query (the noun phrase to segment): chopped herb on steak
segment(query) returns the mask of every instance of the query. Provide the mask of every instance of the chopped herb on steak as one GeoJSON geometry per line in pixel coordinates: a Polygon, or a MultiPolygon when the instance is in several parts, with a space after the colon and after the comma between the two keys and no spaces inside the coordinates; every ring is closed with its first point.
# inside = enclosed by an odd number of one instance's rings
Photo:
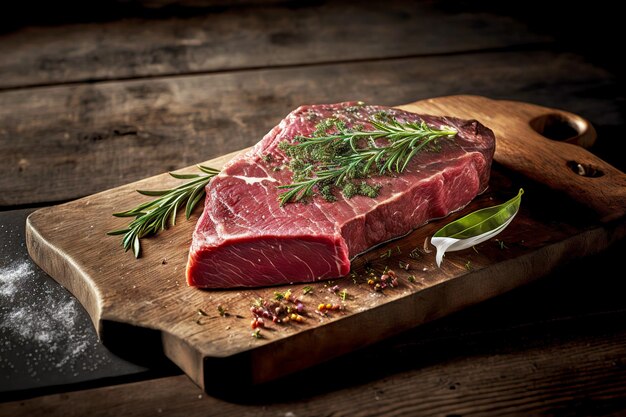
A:
{"type": "Polygon", "coordinates": [[[249,287],[324,280],[348,275],[350,259],[376,245],[404,235],[434,218],[440,218],[463,207],[487,187],[495,144],[493,132],[478,122],[416,114],[396,109],[351,102],[328,105],[302,106],[291,113],[265,136],[252,150],[230,161],[208,186],[204,211],[194,231],[187,269],[188,285],[211,288],[249,287]],[[277,187],[294,181],[291,166],[292,160],[281,146],[281,142],[295,143],[298,137],[311,137],[320,128],[319,121],[334,120],[365,130],[373,130],[369,122],[375,115],[402,123],[423,121],[433,129],[453,128],[457,133],[453,140],[439,140],[434,151],[417,153],[401,173],[392,175],[374,175],[347,182],[353,185],[337,190],[320,188],[320,197],[311,199],[307,204],[280,204],[279,197],[283,191],[277,187]]]}

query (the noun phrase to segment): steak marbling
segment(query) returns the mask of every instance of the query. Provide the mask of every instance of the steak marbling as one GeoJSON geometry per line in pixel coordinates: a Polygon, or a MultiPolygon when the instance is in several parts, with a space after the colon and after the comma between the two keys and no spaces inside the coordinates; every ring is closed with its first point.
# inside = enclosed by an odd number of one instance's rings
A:
{"type": "Polygon", "coordinates": [[[396,109],[348,102],[330,105],[302,106],[292,112],[275,127],[252,149],[230,161],[207,187],[204,211],[198,222],[194,233],[187,266],[188,285],[209,288],[252,287],[330,279],[348,275],[350,268],[350,259],[376,245],[404,235],[433,219],[443,217],[463,207],[487,188],[495,145],[493,132],[476,121],[416,114],[396,109]],[[281,141],[292,142],[297,135],[311,135],[319,121],[329,117],[337,117],[350,126],[361,123],[367,131],[371,126],[366,121],[382,110],[401,122],[423,120],[432,127],[451,126],[459,132],[454,138],[439,140],[440,150],[417,153],[403,173],[395,176],[377,176],[370,180],[382,185],[378,196],[374,198],[357,195],[349,199],[336,192],[337,201],[330,202],[316,196],[308,204],[292,203],[281,206],[277,198],[282,191],[276,186],[292,182],[290,169],[280,169],[289,159],[278,146],[281,141]]]}

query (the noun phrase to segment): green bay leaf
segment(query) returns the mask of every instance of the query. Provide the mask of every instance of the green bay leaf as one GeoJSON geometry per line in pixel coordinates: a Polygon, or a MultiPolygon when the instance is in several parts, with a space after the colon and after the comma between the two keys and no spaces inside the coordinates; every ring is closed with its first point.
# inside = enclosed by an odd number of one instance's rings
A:
{"type": "Polygon", "coordinates": [[[475,211],[445,226],[436,232],[431,239],[431,243],[436,247],[437,251],[436,258],[437,264],[439,267],[446,252],[462,250],[471,247],[494,237],[507,227],[513,219],[519,210],[521,200],[524,190],[520,188],[518,194],[513,198],[502,204],[475,211]]]}

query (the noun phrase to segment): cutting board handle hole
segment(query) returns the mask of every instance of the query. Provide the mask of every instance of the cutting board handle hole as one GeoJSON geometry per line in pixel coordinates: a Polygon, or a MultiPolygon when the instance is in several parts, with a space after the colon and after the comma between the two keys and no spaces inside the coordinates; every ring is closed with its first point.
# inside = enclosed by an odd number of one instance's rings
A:
{"type": "Polygon", "coordinates": [[[593,178],[597,178],[603,176],[604,172],[599,169],[592,166],[588,164],[580,163],[576,161],[568,161],[567,166],[576,174],[581,176],[593,178]]]}
{"type": "Polygon", "coordinates": [[[551,113],[536,117],[529,122],[530,126],[538,133],[547,138],[552,140],[576,143],[581,135],[585,132],[587,123],[583,119],[578,120],[559,113],[551,113]]]}

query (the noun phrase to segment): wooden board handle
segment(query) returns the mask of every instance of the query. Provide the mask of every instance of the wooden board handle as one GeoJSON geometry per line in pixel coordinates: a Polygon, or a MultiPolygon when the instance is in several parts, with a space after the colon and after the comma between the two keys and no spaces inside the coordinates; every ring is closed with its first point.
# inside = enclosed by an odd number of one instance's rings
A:
{"type": "Polygon", "coordinates": [[[476,119],[493,130],[496,136],[496,152],[494,158],[497,162],[553,189],[566,194],[574,200],[590,208],[597,213],[600,220],[604,222],[610,221],[626,215],[626,175],[617,169],[583,148],[592,145],[596,138],[596,132],[592,125],[582,117],[568,112],[520,102],[493,100],[477,96],[449,96],[419,102],[419,108],[411,104],[400,107],[412,111],[428,111],[434,114],[454,116],[469,119],[476,119]],[[560,137],[556,140],[543,136],[553,133],[560,137]]]}
{"type": "MultiPolygon", "coordinates": [[[[525,140],[513,148],[506,146],[500,153],[498,161],[504,165],[522,173],[533,180],[543,183],[554,189],[564,193],[574,200],[594,210],[598,215],[600,220],[605,222],[622,217],[626,214],[626,175],[617,169],[583,148],[570,143],[551,140],[538,133],[529,125],[528,133],[525,140]]],[[[563,111],[559,113],[566,120],[573,121],[581,118],[563,111]]],[[[591,131],[595,136],[595,129],[585,120],[586,126],[581,135],[591,131]]]]}

